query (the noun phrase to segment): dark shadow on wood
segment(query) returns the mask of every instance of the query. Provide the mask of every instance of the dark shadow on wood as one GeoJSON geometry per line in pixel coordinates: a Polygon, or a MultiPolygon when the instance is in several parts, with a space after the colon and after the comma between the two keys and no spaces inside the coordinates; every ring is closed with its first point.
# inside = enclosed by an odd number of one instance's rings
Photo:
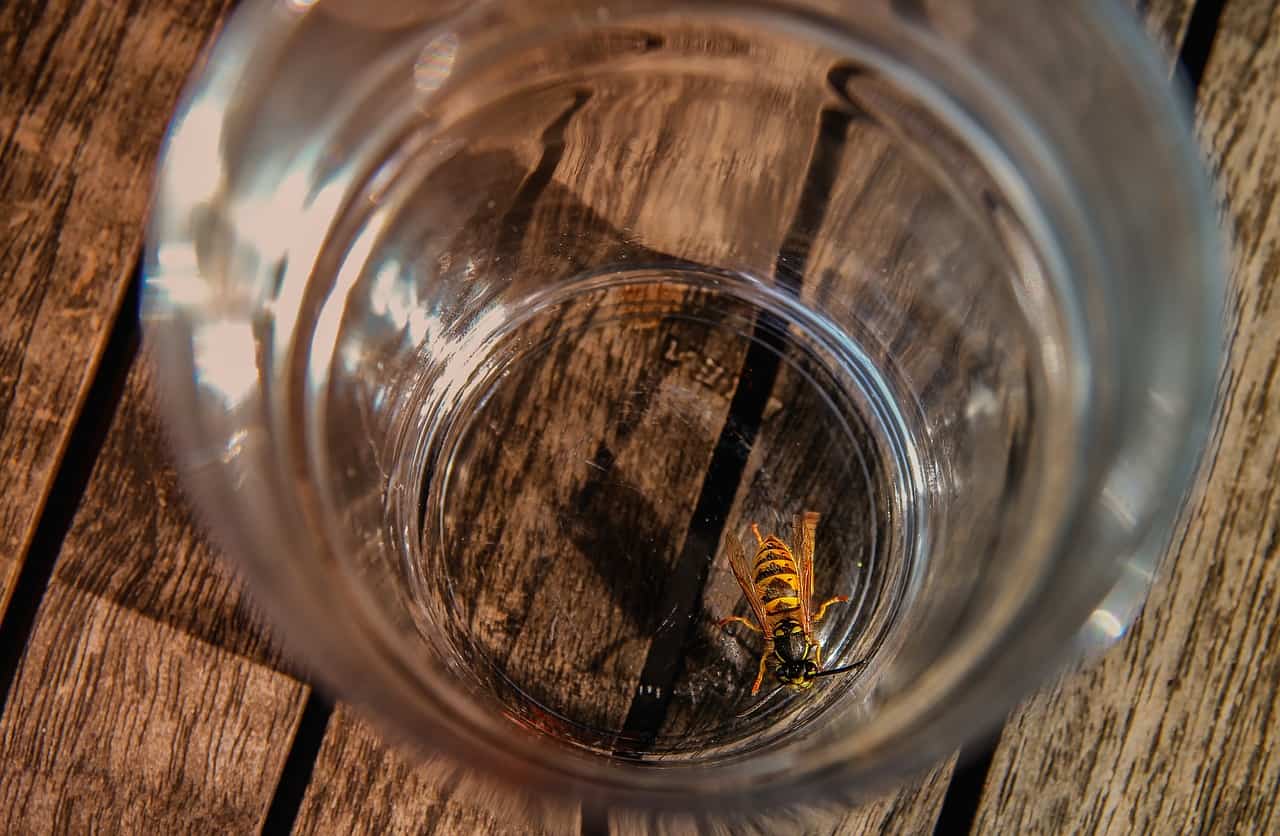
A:
{"type": "Polygon", "coordinates": [[[138,315],[141,275],[140,265],[135,268],[84,402],[70,434],[47,499],[13,589],[12,598],[0,626],[0,706],[6,705],[42,602],[50,583],[58,557],[85,493],[91,476],[119,407],[129,373],[139,353],[141,334],[138,315]]]}
{"type": "Polygon", "coordinates": [[[1001,734],[999,730],[990,737],[962,747],[942,804],[934,829],[935,836],[946,836],[971,833],[1001,734]]]}
{"type": "MultiPolygon", "coordinates": [[[[573,518],[564,521],[570,540],[594,566],[620,612],[644,633],[657,628],[655,612],[648,604],[662,593],[659,580],[647,565],[637,565],[630,545],[637,541],[658,541],[666,533],[654,527],[659,517],[652,503],[640,492],[625,481],[614,477],[614,453],[601,443],[593,458],[594,472],[574,497],[578,512],[573,518]]],[[[603,665],[604,653],[596,662],[603,665]]]]}
{"type": "Polygon", "coordinates": [[[333,703],[313,687],[303,708],[302,714],[263,823],[262,834],[286,834],[292,832],[315,767],[333,710],[333,703]]]}
{"type": "Polygon", "coordinates": [[[1179,54],[1179,65],[1194,98],[1197,94],[1211,53],[1226,0],[1199,0],[1195,5],[1189,19],[1187,29],[1179,54]]]}
{"type": "Polygon", "coordinates": [[[511,207],[503,218],[500,227],[501,232],[495,251],[499,254],[517,254],[521,252],[521,245],[539,199],[550,184],[564,154],[564,134],[571,121],[590,99],[592,93],[584,90],[576,92],[572,102],[541,134],[542,154],[537,164],[522,184],[511,207]]]}

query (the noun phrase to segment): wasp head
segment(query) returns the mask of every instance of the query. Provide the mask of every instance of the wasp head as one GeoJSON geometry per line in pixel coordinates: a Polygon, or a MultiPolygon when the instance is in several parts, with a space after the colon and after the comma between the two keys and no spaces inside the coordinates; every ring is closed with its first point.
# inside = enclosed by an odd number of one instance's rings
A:
{"type": "Polygon", "coordinates": [[[814,679],[819,670],[813,661],[801,659],[782,663],[776,670],[776,674],[779,681],[795,690],[803,690],[812,687],[814,679]]]}

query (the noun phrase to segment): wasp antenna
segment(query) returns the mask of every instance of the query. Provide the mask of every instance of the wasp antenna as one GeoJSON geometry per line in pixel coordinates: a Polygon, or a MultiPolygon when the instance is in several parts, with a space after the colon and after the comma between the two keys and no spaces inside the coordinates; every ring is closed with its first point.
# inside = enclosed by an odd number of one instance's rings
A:
{"type": "Polygon", "coordinates": [[[813,678],[830,676],[854,670],[863,666],[867,663],[865,659],[852,664],[822,671],[813,675],[813,678]]]}
{"type": "Polygon", "coordinates": [[[783,685],[779,686],[755,702],[744,711],[735,715],[735,719],[743,719],[748,717],[755,713],[772,701],[774,697],[782,691],[787,686],[783,685]]]}

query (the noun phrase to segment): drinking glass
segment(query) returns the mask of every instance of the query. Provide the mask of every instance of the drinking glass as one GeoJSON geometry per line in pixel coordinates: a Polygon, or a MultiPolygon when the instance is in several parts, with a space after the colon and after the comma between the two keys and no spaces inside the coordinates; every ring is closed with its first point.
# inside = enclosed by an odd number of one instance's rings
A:
{"type": "Polygon", "coordinates": [[[167,419],[191,494],[286,636],[337,694],[363,705],[393,733],[531,789],[626,806],[738,810],[877,789],[928,765],[996,725],[1006,710],[1064,664],[1122,635],[1141,601],[1206,437],[1222,350],[1223,273],[1211,200],[1184,104],[1129,12],[1107,3],[1006,0],[511,1],[248,0],[232,16],[184,95],[164,150],[146,259],[144,311],[167,419]],[[778,663],[799,660],[828,675],[783,685],[778,663]],[[729,562],[741,542],[745,584],[729,562]]]}

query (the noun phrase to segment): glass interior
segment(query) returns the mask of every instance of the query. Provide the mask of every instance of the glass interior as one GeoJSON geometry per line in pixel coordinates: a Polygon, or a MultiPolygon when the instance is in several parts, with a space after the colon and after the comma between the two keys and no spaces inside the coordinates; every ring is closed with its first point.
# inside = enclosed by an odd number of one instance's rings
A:
{"type": "Polygon", "coordinates": [[[1210,334],[1215,289],[1194,267],[1208,260],[1200,187],[1167,102],[1148,96],[1159,68],[1110,11],[1018,2],[422,3],[266,0],[242,8],[183,107],[166,157],[148,260],[149,333],[163,343],[173,427],[203,507],[278,617],[344,694],[376,705],[396,727],[522,781],[574,793],[596,785],[632,801],[674,803],[810,791],[843,775],[892,777],[943,755],[1014,701],[1069,645],[1170,489],[1185,480],[1213,377],[1195,334],[1210,334]],[[810,668],[802,689],[784,684],[749,599],[779,600],[765,628],[836,597],[806,642],[774,641],[810,668]],[[796,520],[816,514],[809,596],[796,520]],[[757,531],[792,561],[758,561],[757,531]],[[744,544],[745,586],[729,565],[734,539],[744,544]]]}
{"type": "Polygon", "coordinates": [[[447,29],[427,32],[410,62],[382,69],[372,98],[411,97],[417,108],[384,119],[361,181],[325,251],[339,280],[318,301],[321,345],[310,345],[323,438],[318,448],[344,536],[365,546],[361,569],[381,576],[424,653],[439,657],[459,683],[514,722],[605,756],[702,763],[784,743],[836,702],[867,717],[925,665],[988,592],[1016,580],[1022,524],[1036,499],[1051,385],[1039,357],[1066,344],[1060,311],[1034,302],[1051,295],[1024,234],[990,177],[952,132],[874,65],[771,24],[684,15],[655,15],[527,33],[518,46],[447,29]],[[814,628],[825,669],[865,663],[803,691],[781,686],[772,661],[756,696],[751,695],[764,638],[745,625],[716,626],[727,615],[754,617],[725,555],[728,535],[744,538],[749,563],[757,553],[751,523],[795,548],[793,518],[818,513],[812,604],[845,595],[814,628]],[[898,673],[889,685],[882,675],[896,656],[898,673]]]}

